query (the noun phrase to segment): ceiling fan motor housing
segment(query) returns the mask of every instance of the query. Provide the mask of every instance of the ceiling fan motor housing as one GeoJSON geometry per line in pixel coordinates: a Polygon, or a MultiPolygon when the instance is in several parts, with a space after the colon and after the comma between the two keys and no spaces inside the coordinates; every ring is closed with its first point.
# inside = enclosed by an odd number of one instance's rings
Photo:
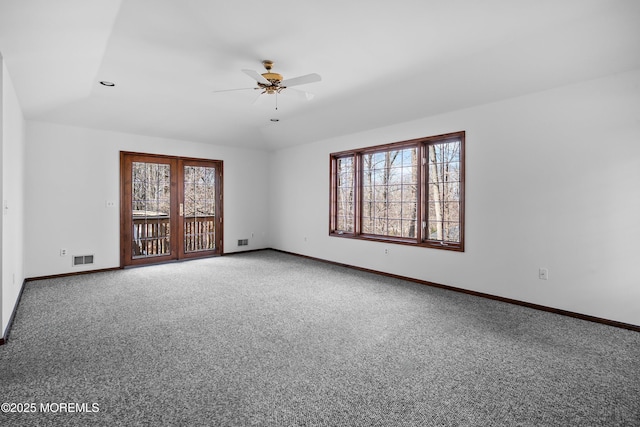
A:
{"type": "Polygon", "coordinates": [[[267,71],[266,73],[262,73],[262,76],[267,80],[273,84],[277,85],[278,84],[283,80],[283,76],[281,74],[272,72],[271,71],[273,65],[273,61],[269,60],[263,60],[263,65],[267,71]]]}
{"type": "Polygon", "coordinates": [[[281,81],[283,80],[283,76],[278,73],[270,72],[273,65],[273,61],[268,60],[264,60],[263,65],[267,71],[266,73],[262,73],[261,75],[272,84],[268,85],[258,82],[258,84],[261,88],[265,89],[266,93],[271,94],[279,92],[282,88],[279,86],[281,81]]]}
{"type": "Polygon", "coordinates": [[[278,82],[278,83],[282,81],[284,77],[280,74],[271,72],[265,72],[267,73],[262,73],[262,76],[266,79],[273,83],[278,82]]]}

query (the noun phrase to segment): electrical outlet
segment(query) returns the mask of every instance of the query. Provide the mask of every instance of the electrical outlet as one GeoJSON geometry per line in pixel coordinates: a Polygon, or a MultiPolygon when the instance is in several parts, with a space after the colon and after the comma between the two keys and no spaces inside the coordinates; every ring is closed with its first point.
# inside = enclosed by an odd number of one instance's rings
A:
{"type": "Polygon", "coordinates": [[[109,208],[115,207],[115,202],[110,200],[106,200],[108,201],[105,201],[105,205],[108,209],[109,208]]]}
{"type": "Polygon", "coordinates": [[[60,251],[60,256],[63,257],[67,255],[67,250],[63,248],[61,248],[60,251]]]}
{"type": "Polygon", "coordinates": [[[539,268],[539,279],[544,280],[548,280],[548,269],[546,268],[539,268]]]}
{"type": "Polygon", "coordinates": [[[387,248],[384,249],[384,254],[387,255],[389,254],[389,249],[387,248]]]}

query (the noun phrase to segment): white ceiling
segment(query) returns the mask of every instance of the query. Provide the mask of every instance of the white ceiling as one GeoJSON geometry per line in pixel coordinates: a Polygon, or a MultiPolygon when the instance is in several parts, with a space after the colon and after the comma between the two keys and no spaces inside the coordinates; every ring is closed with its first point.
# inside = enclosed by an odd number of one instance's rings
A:
{"type": "Polygon", "coordinates": [[[215,144],[271,149],[304,143],[512,97],[640,67],[640,0],[426,0],[366,1],[237,0],[0,0],[0,48],[27,119],[215,144]],[[284,93],[279,96],[277,112],[273,95],[262,95],[255,104],[256,90],[214,93],[219,90],[254,86],[252,80],[240,69],[262,70],[262,59],[275,60],[274,70],[289,78],[311,73],[321,74],[322,82],[297,87],[315,94],[312,102],[284,93]],[[117,83],[112,89],[99,85],[101,79],[117,83]]]}

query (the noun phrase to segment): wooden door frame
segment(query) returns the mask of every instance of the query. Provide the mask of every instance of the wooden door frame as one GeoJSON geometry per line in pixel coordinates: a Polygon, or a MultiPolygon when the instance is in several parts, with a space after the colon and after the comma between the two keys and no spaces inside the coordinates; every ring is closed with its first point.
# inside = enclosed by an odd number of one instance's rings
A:
{"type": "Polygon", "coordinates": [[[152,264],[185,259],[218,256],[223,254],[223,232],[224,228],[223,211],[223,161],[219,160],[173,156],[124,151],[120,151],[120,267],[152,264]],[[170,191],[172,203],[170,221],[170,230],[176,230],[175,237],[170,239],[170,255],[133,259],[131,243],[133,239],[131,227],[126,226],[132,210],[131,190],[132,182],[132,171],[130,166],[134,161],[151,162],[170,164],[171,170],[170,191]],[[177,214],[178,210],[178,205],[183,198],[183,178],[180,170],[185,163],[189,164],[216,165],[216,194],[218,198],[215,207],[216,221],[220,221],[215,234],[217,243],[215,251],[184,253],[184,247],[180,248],[184,231],[183,218],[177,214]]]}

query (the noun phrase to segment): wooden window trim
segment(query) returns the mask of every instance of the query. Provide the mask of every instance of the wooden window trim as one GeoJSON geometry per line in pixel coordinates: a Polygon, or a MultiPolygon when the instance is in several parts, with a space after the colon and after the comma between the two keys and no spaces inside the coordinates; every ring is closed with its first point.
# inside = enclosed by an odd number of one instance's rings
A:
{"type": "Polygon", "coordinates": [[[330,154],[330,191],[329,236],[372,241],[453,251],[464,252],[465,220],[465,131],[438,135],[338,152],[330,154]],[[417,194],[416,237],[409,238],[369,234],[362,233],[362,183],[363,155],[368,154],[412,147],[417,147],[419,163],[417,173],[417,194]],[[427,224],[427,187],[429,176],[428,165],[420,159],[427,159],[428,146],[460,140],[460,165],[459,190],[460,194],[459,215],[459,242],[446,242],[427,239],[423,224],[427,224]],[[349,233],[336,230],[337,222],[337,163],[338,159],[352,156],[354,159],[354,188],[355,194],[354,217],[354,231],[349,233]]]}

